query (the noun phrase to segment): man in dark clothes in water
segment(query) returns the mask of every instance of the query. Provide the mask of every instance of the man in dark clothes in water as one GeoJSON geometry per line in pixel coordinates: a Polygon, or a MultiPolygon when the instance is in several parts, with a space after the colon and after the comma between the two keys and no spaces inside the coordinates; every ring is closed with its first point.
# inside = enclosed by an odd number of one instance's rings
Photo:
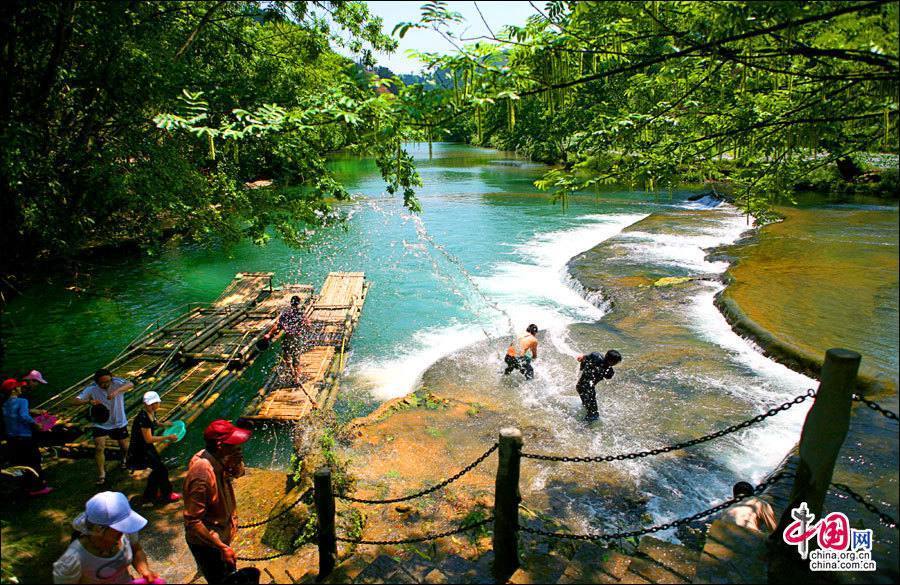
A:
{"type": "Polygon", "coordinates": [[[592,422],[598,420],[599,416],[596,399],[595,385],[602,379],[611,379],[614,374],[613,366],[621,362],[622,358],[621,354],[615,350],[610,350],[603,356],[596,352],[580,356],[576,359],[580,362],[580,377],[576,385],[576,389],[587,412],[586,422],[592,422]]]}

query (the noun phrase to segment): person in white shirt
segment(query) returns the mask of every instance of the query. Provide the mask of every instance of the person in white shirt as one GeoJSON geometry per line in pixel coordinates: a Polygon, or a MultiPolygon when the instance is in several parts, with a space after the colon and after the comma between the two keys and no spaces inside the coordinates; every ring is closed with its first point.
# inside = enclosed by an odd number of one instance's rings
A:
{"type": "Polygon", "coordinates": [[[132,567],[147,583],[160,582],[158,574],[151,570],[138,538],[138,532],[147,524],[147,520],[132,510],[124,494],[117,492],[103,492],[94,496],[86,502],[85,512],[79,515],[72,523],[77,535],[62,555],[53,565],[53,582],[60,584],[81,583],[98,584],[103,583],[118,584],[131,583],[134,579],[128,568],[132,567]]]}
{"type": "Polygon", "coordinates": [[[125,455],[128,449],[128,437],[127,420],[124,403],[124,393],[130,390],[135,386],[132,382],[113,376],[109,370],[104,368],[97,371],[94,375],[94,382],[88,386],[75,398],[75,402],[80,404],[91,403],[93,426],[92,432],[95,444],[95,458],[98,469],[98,476],[97,485],[104,485],[106,479],[105,458],[106,441],[108,437],[118,441],[123,457],[123,468],[125,455]]]}

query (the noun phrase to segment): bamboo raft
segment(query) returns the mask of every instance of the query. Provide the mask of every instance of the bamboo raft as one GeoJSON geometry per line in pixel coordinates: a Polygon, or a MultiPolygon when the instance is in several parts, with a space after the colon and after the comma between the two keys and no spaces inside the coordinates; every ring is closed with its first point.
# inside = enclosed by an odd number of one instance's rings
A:
{"type": "Polygon", "coordinates": [[[329,408],[337,397],[337,382],[344,368],[346,350],[359,319],[369,285],[362,273],[331,273],[325,281],[319,294],[308,308],[306,314],[309,320],[308,332],[304,337],[306,348],[298,357],[302,378],[296,385],[281,363],[272,372],[246,410],[240,420],[249,425],[267,422],[276,423],[296,423],[308,415],[316,408],[329,408]]]}
{"type": "MultiPolygon", "coordinates": [[[[190,424],[236,381],[258,355],[257,343],[271,328],[280,313],[294,294],[309,304],[314,294],[310,285],[287,285],[273,289],[271,272],[239,273],[217,299],[208,305],[191,305],[186,312],[166,322],[159,320],[153,323],[118,356],[106,366],[115,375],[132,381],[136,387],[125,394],[125,404],[130,426],[132,418],[141,407],[143,393],[150,390],[158,392],[163,401],[156,416],[161,423],[178,419],[190,424]]],[[[88,456],[93,453],[89,422],[85,415],[87,406],[75,404],[72,399],[93,379],[89,376],[34,408],[48,410],[59,417],[61,422],[83,427],[87,432],[59,449],[60,454],[75,456],[88,456]]],[[[119,450],[115,441],[109,441],[107,450],[114,458],[119,450]]]]}

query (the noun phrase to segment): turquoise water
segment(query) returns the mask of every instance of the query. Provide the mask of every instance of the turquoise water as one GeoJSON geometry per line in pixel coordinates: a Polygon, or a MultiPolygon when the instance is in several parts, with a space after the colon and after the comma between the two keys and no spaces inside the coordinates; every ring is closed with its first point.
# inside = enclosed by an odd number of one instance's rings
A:
{"type": "MultiPolygon", "coordinates": [[[[425,145],[412,148],[424,183],[420,193],[424,211],[419,217],[408,214],[395,198],[383,195],[384,186],[371,160],[337,157],[332,166],[358,200],[338,207],[347,222],[317,231],[308,249],[293,250],[276,241],[263,248],[244,243],[222,251],[175,245],[153,258],[126,258],[87,268],[76,278],[33,287],[9,304],[3,325],[7,341],[6,372],[39,368],[50,382],[47,396],[107,363],[157,316],[187,303],[212,301],[239,271],[273,271],[277,282],[307,282],[319,287],[329,271],[364,271],[372,284],[353,343],[338,410],[345,417],[412,390],[430,367],[436,384],[464,384],[503,397],[505,422],[542,430],[534,446],[557,452],[563,447],[583,455],[653,448],[750,417],[815,385],[814,381],[770,361],[733,333],[711,302],[727,263],[706,258],[707,250],[737,241],[748,225],[734,208],[685,203],[686,192],[666,196],[616,190],[574,197],[565,211],[531,185],[545,168],[504,153],[458,145],[436,144],[432,160],[425,145]],[[573,390],[576,354],[615,346],[627,355],[614,386],[600,398],[605,429],[628,429],[624,432],[585,432],[580,404],[573,390]],[[534,386],[524,389],[498,375],[500,359],[511,335],[533,322],[541,328],[542,352],[534,386]],[[598,292],[586,294],[569,274],[569,260],[597,247],[583,262],[593,274],[598,292]],[[683,275],[710,277],[682,289],[640,288],[634,282],[683,275]]],[[[633,489],[646,496],[668,494],[678,497],[650,501],[645,508],[658,520],[685,516],[720,498],[737,479],[760,480],[796,442],[805,411],[799,407],[767,423],[683,458],[631,463],[621,466],[633,489]]],[[[174,464],[201,446],[198,430],[215,417],[237,418],[266,375],[276,352],[270,351],[194,425],[183,443],[165,453],[174,464]]],[[[283,466],[291,439],[264,431],[247,451],[252,466],[283,466]]],[[[582,526],[590,529],[598,508],[610,513],[607,504],[583,498],[566,504],[582,526]]],[[[546,475],[527,488],[540,493],[546,475]]],[[[896,355],[896,338],[884,346],[896,355]]]]}
{"type": "MultiPolygon", "coordinates": [[[[557,273],[571,256],[601,241],[590,226],[603,226],[611,234],[627,222],[651,211],[644,194],[606,192],[602,203],[589,196],[575,200],[565,212],[532,186],[544,167],[496,151],[449,144],[435,144],[433,160],[424,145],[411,147],[425,185],[420,194],[425,211],[417,218],[404,211],[397,198],[384,195],[384,185],[372,160],[347,157],[335,158],[333,169],[360,201],[338,207],[349,221],[318,231],[307,250],[294,250],[276,240],[263,248],[245,242],[222,251],[187,245],[173,246],[156,256],[86,262],[79,274],[30,288],[11,302],[4,317],[7,351],[4,372],[39,368],[51,385],[33,398],[35,403],[85,376],[108,361],[158,316],[191,302],[212,301],[239,271],[274,271],[276,282],[304,282],[319,286],[329,271],[364,271],[372,284],[352,348],[348,386],[368,389],[377,400],[409,392],[418,374],[441,355],[479,339],[509,332],[509,320],[474,289],[454,263],[457,258],[476,282],[489,278],[516,256],[516,248],[538,242],[544,245],[534,253],[554,256],[541,269],[508,274],[508,282],[487,283],[495,300],[504,304],[518,330],[533,320],[543,326],[601,316],[596,309],[558,281],[557,273]],[[450,255],[441,253],[420,237],[420,231],[442,245],[450,255]],[[571,243],[558,236],[584,227],[571,243]],[[531,287],[528,294],[516,295],[516,287],[531,287]],[[540,241],[548,234],[557,234],[557,241],[540,241]],[[536,276],[546,282],[529,283],[536,276]]],[[[271,359],[261,359],[240,384],[211,409],[206,418],[238,415],[269,367],[271,359]]]]}
{"type": "MultiPolygon", "coordinates": [[[[371,161],[347,158],[335,161],[334,166],[351,191],[365,197],[365,204],[343,206],[342,211],[351,215],[348,224],[320,230],[307,250],[293,250],[276,240],[265,248],[246,243],[221,251],[189,246],[172,247],[154,258],[131,258],[87,264],[77,277],[30,288],[10,304],[3,320],[8,346],[4,371],[38,368],[51,383],[50,391],[65,387],[107,362],[159,315],[188,303],[213,300],[239,271],[275,271],[275,282],[307,282],[319,286],[329,271],[362,270],[373,283],[353,345],[353,362],[393,356],[420,331],[460,323],[492,323],[496,316],[464,282],[457,269],[416,235],[416,219],[404,211],[396,199],[382,195],[383,184],[371,161]],[[74,284],[85,290],[78,293],[66,289],[74,284]]],[[[538,234],[579,225],[584,215],[598,210],[592,201],[576,202],[565,213],[537,193],[531,182],[540,175],[540,167],[520,160],[523,168],[489,164],[509,157],[496,152],[453,145],[435,145],[435,160],[429,163],[425,148],[415,149],[425,186],[421,194],[425,210],[420,219],[430,235],[461,259],[466,269],[477,277],[485,275],[517,245],[524,244],[538,234]]],[[[632,212],[646,206],[628,196],[603,208],[610,213],[632,212]]]]}

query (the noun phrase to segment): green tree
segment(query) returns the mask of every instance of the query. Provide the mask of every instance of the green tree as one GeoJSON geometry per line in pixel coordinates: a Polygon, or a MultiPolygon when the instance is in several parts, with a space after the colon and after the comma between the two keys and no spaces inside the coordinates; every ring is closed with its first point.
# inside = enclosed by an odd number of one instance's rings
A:
{"type": "Polygon", "coordinates": [[[458,17],[439,1],[424,5],[420,21],[398,25],[398,34],[415,27],[432,29],[458,45],[457,55],[425,57],[428,66],[446,68],[461,82],[463,99],[447,100],[446,117],[470,116],[477,122],[471,141],[519,150],[539,160],[562,163],[537,184],[562,195],[599,182],[619,182],[649,189],[670,188],[681,181],[725,181],[747,211],[758,213],[819,169],[837,164],[846,177],[859,173],[851,158],[860,152],[897,150],[898,60],[898,2],[877,0],[857,2],[549,2],[522,27],[509,27],[482,37],[461,38],[448,31],[458,17]]]}
{"type": "MultiPolygon", "coordinates": [[[[381,22],[360,2],[136,2],[59,0],[38,3],[15,1],[2,4],[3,74],[0,78],[0,133],[4,146],[0,169],[0,236],[4,250],[2,271],[26,267],[37,259],[70,256],[87,247],[128,239],[149,245],[172,229],[195,239],[266,239],[271,224],[288,240],[300,241],[304,222],[316,224],[329,220],[329,200],[347,195],[324,167],[327,152],[358,145],[390,108],[377,107],[369,81],[351,61],[329,48],[340,37],[352,51],[392,50],[397,44],[381,31],[381,22]],[[298,189],[243,189],[243,182],[270,177],[298,189]],[[330,28],[341,27],[349,34],[339,37],[330,28]],[[156,119],[160,113],[171,113],[167,120],[156,119]]],[[[415,176],[408,173],[399,180],[415,184],[415,176]]]]}

